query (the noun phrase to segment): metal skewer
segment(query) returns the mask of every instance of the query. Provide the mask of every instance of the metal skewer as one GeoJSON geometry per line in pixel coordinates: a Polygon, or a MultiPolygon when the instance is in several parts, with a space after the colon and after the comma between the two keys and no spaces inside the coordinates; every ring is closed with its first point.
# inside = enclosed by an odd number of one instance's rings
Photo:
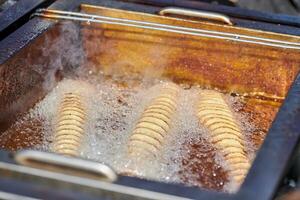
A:
{"type": "Polygon", "coordinates": [[[280,40],[259,37],[239,34],[228,33],[208,30],[192,28],[171,25],[149,22],[118,18],[96,15],[94,15],[83,13],[66,11],[47,9],[40,9],[32,15],[47,18],[56,19],[71,20],[83,22],[116,25],[120,25],[122,26],[140,28],[144,29],[162,31],[188,35],[219,39],[245,43],[256,44],[274,47],[289,49],[295,49],[300,50],[300,43],[296,42],[291,42],[280,40]]]}

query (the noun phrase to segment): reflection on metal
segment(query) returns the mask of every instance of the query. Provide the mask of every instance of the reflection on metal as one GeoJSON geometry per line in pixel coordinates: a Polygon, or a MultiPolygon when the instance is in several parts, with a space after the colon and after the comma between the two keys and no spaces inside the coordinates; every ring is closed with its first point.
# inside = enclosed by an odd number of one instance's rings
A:
{"type": "Polygon", "coordinates": [[[172,14],[190,17],[194,17],[202,19],[214,20],[215,21],[222,22],[229,25],[233,25],[233,23],[228,16],[222,14],[210,12],[193,10],[181,8],[171,7],[167,7],[169,8],[165,8],[160,11],[159,14],[163,16],[167,15],[172,14]]]}
{"type": "Polygon", "coordinates": [[[77,158],[67,157],[61,155],[31,150],[25,150],[16,153],[15,158],[16,162],[23,165],[41,169],[46,170],[57,172],[65,174],[69,174],[75,176],[82,177],[99,180],[103,181],[112,182],[116,180],[117,176],[115,172],[109,167],[103,164],[77,158]]]}
{"type": "Polygon", "coordinates": [[[47,9],[40,9],[32,15],[46,18],[66,20],[71,20],[89,23],[95,23],[116,25],[139,28],[160,31],[182,34],[201,37],[219,39],[231,41],[247,43],[268,46],[280,48],[300,50],[300,43],[296,42],[290,42],[281,40],[271,39],[253,36],[237,34],[215,31],[200,29],[177,26],[171,25],[148,22],[126,19],[96,15],[87,14],[83,13],[66,11],[47,9]]]}
{"type": "Polygon", "coordinates": [[[39,200],[39,199],[26,196],[15,194],[2,191],[0,191],[0,199],[13,200],[39,200]]]}
{"type": "Polygon", "coordinates": [[[90,194],[94,195],[98,195],[99,198],[104,197],[111,199],[129,199],[136,200],[134,199],[145,200],[153,199],[162,200],[184,200],[189,198],[179,197],[172,195],[161,193],[143,189],[136,188],[129,186],[120,185],[112,183],[97,180],[89,179],[85,177],[78,177],[70,175],[34,168],[2,162],[0,162],[0,175],[3,179],[5,177],[12,178],[23,181],[29,180],[38,184],[42,184],[49,187],[54,188],[64,189],[71,188],[76,188],[76,191],[90,194]]]}

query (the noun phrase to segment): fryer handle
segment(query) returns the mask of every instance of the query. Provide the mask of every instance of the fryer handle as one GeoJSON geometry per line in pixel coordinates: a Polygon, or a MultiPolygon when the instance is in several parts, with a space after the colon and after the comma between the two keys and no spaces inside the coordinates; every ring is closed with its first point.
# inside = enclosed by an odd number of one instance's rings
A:
{"type": "Polygon", "coordinates": [[[212,20],[228,24],[229,25],[233,25],[233,23],[228,16],[225,16],[227,15],[212,12],[202,11],[188,9],[173,7],[166,7],[168,8],[163,8],[163,9],[159,11],[159,15],[164,16],[170,14],[180,15],[183,16],[194,17],[204,19],[212,20]]]}
{"type": "Polygon", "coordinates": [[[116,173],[109,167],[107,165],[91,161],[78,158],[64,156],[62,155],[51,153],[32,150],[23,150],[17,152],[14,157],[17,163],[23,165],[44,170],[52,171],[64,174],[99,180],[109,182],[114,182],[117,178],[116,173]]]}

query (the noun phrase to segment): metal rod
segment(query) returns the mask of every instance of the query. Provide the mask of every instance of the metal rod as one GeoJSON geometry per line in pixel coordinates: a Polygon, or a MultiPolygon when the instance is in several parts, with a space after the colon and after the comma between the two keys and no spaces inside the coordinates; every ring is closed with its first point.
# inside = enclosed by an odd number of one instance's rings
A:
{"type": "Polygon", "coordinates": [[[209,30],[200,29],[184,27],[177,26],[171,25],[154,23],[150,22],[141,21],[133,20],[118,18],[104,16],[88,14],[84,13],[74,12],[68,11],[64,11],[49,9],[39,9],[38,12],[44,13],[42,12],[49,13],[67,15],[71,16],[75,16],[84,17],[92,19],[101,19],[120,22],[132,23],[142,25],[157,26],[157,27],[174,29],[178,30],[191,31],[191,32],[204,33],[213,34],[223,36],[227,36],[242,39],[242,38],[247,39],[259,40],[274,43],[287,44],[291,45],[300,46],[300,43],[292,42],[285,41],[259,37],[246,35],[221,32],[209,30]]]}
{"type": "Polygon", "coordinates": [[[258,37],[245,35],[228,33],[222,32],[199,29],[184,27],[162,24],[134,20],[117,18],[97,15],[93,15],[82,13],[66,11],[55,10],[45,9],[40,9],[32,16],[46,17],[44,18],[58,19],[79,21],[84,22],[91,23],[97,23],[115,25],[119,25],[128,27],[132,27],[145,29],[176,33],[188,35],[219,39],[246,43],[262,45],[281,48],[290,49],[295,49],[300,50],[300,43],[296,42],[291,42],[279,40],[258,37]],[[45,14],[49,12],[51,14],[45,14]]]}

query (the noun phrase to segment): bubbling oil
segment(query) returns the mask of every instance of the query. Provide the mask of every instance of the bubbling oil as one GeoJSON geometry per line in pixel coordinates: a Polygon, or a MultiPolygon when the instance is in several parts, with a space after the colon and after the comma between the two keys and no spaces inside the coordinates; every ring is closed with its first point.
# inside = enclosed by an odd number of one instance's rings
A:
{"type": "MultiPolygon", "coordinates": [[[[53,141],[55,123],[57,116],[57,109],[65,93],[80,91],[80,95],[84,97],[88,119],[85,128],[86,132],[79,151],[81,157],[109,165],[120,174],[137,176],[147,179],[173,183],[181,183],[192,186],[196,186],[225,191],[234,191],[237,187],[233,184],[233,180],[228,175],[226,171],[228,167],[209,140],[209,132],[200,125],[196,113],[196,104],[202,89],[197,86],[186,87],[186,85],[180,85],[177,100],[177,106],[174,115],[171,119],[169,132],[166,136],[159,154],[155,159],[145,159],[139,156],[133,157],[128,155],[128,142],[135,125],[143,113],[145,109],[155,97],[159,96],[161,89],[166,85],[171,84],[171,80],[157,79],[146,79],[136,76],[125,77],[119,76],[107,76],[100,72],[88,71],[81,70],[76,76],[65,78],[43,99],[23,117],[18,120],[5,132],[1,135],[0,140],[16,130],[32,132],[37,131],[37,135],[41,134],[40,142],[31,144],[31,148],[46,151],[51,151],[51,145],[53,141]],[[34,121],[39,121],[39,129],[23,128],[30,122],[34,128],[34,121]]],[[[224,96],[230,106],[244,134],[249,135],[253,129],[253,125],[247,121],[247,115],[236,112],[241,105],[239,97],[224,96]]],[[[256,150],[251,141],[246,140],[247,150],[252,160],[256,150]]]]}

